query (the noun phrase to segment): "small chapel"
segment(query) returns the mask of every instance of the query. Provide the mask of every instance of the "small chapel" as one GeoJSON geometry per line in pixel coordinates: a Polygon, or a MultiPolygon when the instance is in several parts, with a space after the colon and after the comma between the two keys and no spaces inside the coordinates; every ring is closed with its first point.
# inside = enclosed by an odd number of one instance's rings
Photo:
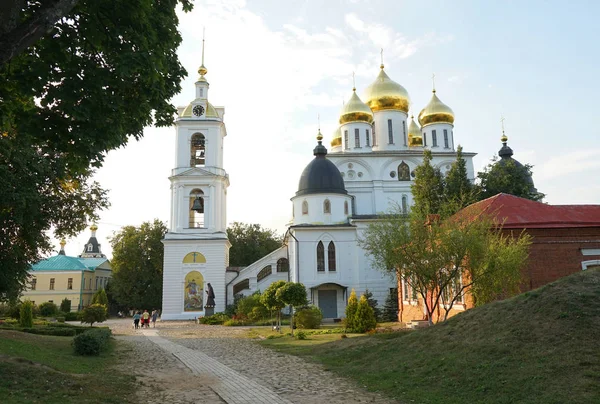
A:
{"type": "MultiPolygon", "coordinates": [[[[195,86],[195,98],[187,106],[178,108],[176,123],[176,164],[171,173],[171,214],[165,240],[162,320],[192,319],[223,311],[236,295],[248,295],[267,288],[273,281],[286,280],[303,283],[306,287],[309,301],[321,309],[326,320],[343,318],[347,301],[352,288],[360,295],[368,289],[382,305],[389,293],[397,293],[398,281],[375,269],[358,241],[368,225],[397,206],[406,213],[412,204],[411,185],[415,176],[415,168],[422,162],[424,149],[432,150],[432,164],[445,173],[456,158],[453,110],[439,99],[434,86],[430,101],[414,118],[408,91],[388,76],[382,62],[376,77],[360,99],[354,87],[339,116],[339,126],[333,135],[328,152],[319,130],[312,159],[300,175],[297,192],[291,196],[293,220],[288,224],[282,247],[244,268],[229,268],[229,243],[226,232],[226,203],[229,178],[223,165],[224,141],[227,135],[223,107],[216,107],[209,103],[207,73],[203,59],[195,86]]],[[[469,178],[474,180],[473,153],[463,152],[469,178]]]]}

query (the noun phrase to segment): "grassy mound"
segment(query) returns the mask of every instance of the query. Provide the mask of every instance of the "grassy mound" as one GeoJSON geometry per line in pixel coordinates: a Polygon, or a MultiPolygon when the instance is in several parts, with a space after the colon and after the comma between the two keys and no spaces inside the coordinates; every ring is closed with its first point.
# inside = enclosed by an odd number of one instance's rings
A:
{"type": "Polygon", "coordinates": [[[470,310],[433,327],[412,332],[385,334],[302,347],[284,345],[284,341],[277,341],[275,348],[311,358],[326,365],[329,369],[353,378],[369,388],[399,399],[404,402],[435,403],[600,403],[600,270],[590,270],[567,277],[538,289],[512,298],[470,310]]]}

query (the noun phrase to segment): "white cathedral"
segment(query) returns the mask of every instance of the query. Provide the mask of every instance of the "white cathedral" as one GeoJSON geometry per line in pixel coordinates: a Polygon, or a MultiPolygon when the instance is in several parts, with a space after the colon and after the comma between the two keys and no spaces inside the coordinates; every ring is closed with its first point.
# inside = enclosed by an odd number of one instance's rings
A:
{"type": "MultiPolygon", "coordinates": [[[[286,280],[304,283],[309,301],[321,309],[325,318],[343,318],[351,288],[359,295],[368,289],[382,306],[391,289],[398,288],[397,280],[373,268],[369,257],[357,242],[368,225],[395,206],[407,211],[412,203],[411,188],[415,169],[422,161],[424,149],[431,149],[434,163],[444,174],[456,158],[453,111],[438,98],[434,88],[431,100],[418,115],[419,126],[409,114],[410,98],[405,88],[388,77],[382,63],[376,80],[366,89],[362,102],[354,88],[350,99],[342,108],[329,155],[319,132],[313,158],[300,175],[298,191],[291,197],[293,217],[280,248],[243,269],[228,268],[230,243],[227,238],[226,202],[229,177],[223,166],[224,139],[227,134],[224,122],[224,108],[212,106],[208,100],[207,71],[203,62],[195,86],[196,97],[188,106],[179,108],[176,123],[176,165],[171,174],[171,213],[168,232],[164,240],[163,320],[191,319],[223,311],[237,294],[248,295],[267,288],[273,281],[286,280]]],[[[473,153],[464,152],[469,178],[474,179],[473,153]]]]}

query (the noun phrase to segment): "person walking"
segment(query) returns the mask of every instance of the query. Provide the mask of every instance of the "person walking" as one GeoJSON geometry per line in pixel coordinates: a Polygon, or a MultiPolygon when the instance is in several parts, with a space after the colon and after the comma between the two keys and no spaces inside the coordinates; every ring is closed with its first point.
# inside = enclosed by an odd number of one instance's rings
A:
{"type": "Polygon", "coordinates": [[[154,309],[151,316],[151,319],[152,323],[154,329],[157,320],[158,314],[158,310],[154,309]]]}
{"type": "Polygon", "coordinates": [[[134,327],[136,330],[137,328],[138,330],[139,326],[141,315],[139,311],[138,311],[133,315],[134,327]]]}
{"type": "Polygon", "coordinates": [[[147,310],[144,310],[144,311],[141,317],[142,319],[142,329],[145,325],[147,329],[148,327],[149,329],[150,321],[150,315],[147,310]]]}

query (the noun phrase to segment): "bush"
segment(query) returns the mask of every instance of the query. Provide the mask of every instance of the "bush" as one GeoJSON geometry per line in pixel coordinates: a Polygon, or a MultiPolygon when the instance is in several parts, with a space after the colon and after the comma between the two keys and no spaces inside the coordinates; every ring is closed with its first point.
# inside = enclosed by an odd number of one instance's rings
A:
{"type": "Polygon", "coordinates": [[[108,346],[109,339],[111,335],[110,329],[106,328],[97,328],[95,329],[87,330],[73,339],[73,345],[75,353],[79,355],[97,355],[108,346]]]}
{"type": "Polygon", "coordinates": [[[372,292],[367,289],[366,289],[364,294],[367,300],[369,305],[373,310],[375,317],[376,321],[380,320],[382,316],[382,312],[380,308],[378,306],[378,302],[377,300],[373,298],[373,296],[372,292]]]}
{"type": "Polygon", "coordinates": [[[64,323],[65,321],[65,317],[63,316],[56,316],[56,321],[59,323],[64,323]]]}
{"type": "Polygon", "coordinates": [[[369,304],[367,299],[365,295],[362,295],[358,304],[354,319],[353,326],[354,324],[353,330],[360,333],[364,333],[375,329],[377,324],[375,316],[373,309],[369,304]]]}
{"type": "Polygon", "coordinates": [[[20,313],[21,305],[20,303],[16,303],[8,306],[6,314],[10,317],[14,319],[19,320],[20,318],[20,313]]]}
{"type": "Polygon", "coordinates": [[[382,320],[386,322],[398,322],[398,288],[392,288],[387,296],[383,310],[382,316],[382,320]]]}
{"type": "Polygon", "coordinates": [[[243,326],[248,324],[248,322],[247,320],[235,319],[229,319],[222,324],[225,326],[243,326]]]}
{"type": "Polygon", "coordinates": [[[39,309],[41,316],[46,317],[54,316],[58,311],[58,309],[57,305],[51,302],[45,302],[39,305],[39,309]]]}
{"type": "Polygon", "coordinates": [[[78,312],[65,312],[64,315],[66,321],[79,321],[80,319],[80,313],[78,312]]]}
{"type": "Polygon", "coordinates": [[[253,319],[251,321],[257,321],[265,318],[269,316],[269,311],[261,301],[261,292],[256,292],[251,295],[240,298],[237,304],[236,313],[235,311],[236,316],[242,316],[253,319]]]}
{"type": "Polygon", "coordinates": [[[345,326],[348,330],[353,330],[355,327],[354,320],[358,305],[358,301],[356,295],[355,289],[352,289],[345,312],[346,317],[344,322],[345,326]]]}
{"type": "Polygon", "coordinates": [[[214,315],[203,317],[199,319],[200,324],[216,325],[220,325],[224,323],[226,321],[230,319],[226,314],[222,313],[215,313],[214,315]]]}
{"type": "Polygon", "coordinates": [[[103,305],[108,308],[108,298],[106,293],[104,289],[102,288],[98,289],[95,293],[92,298],[92,304],[98,304],[103,305]]]}
{"type": "Polygon", "coordinates": [[[21,327],[29,328],[33,327],[33,303],[29,300],[27,300],[21,304],[20,310],[20,314],[19,319],[21,327]]]}
{"type": "Polygon", "coordinates": [[[296,334],[296,338],[299,340],[306,340],[307,338],[307,334],[303,331],[298,331],[296,334]]]}
{"type": "Polygon", "coordinates": [[[23,328],[19,331],[22,331],[28,333],[40,335],[63,336],[73,336],[77,335],[77,331],[72,328],[66,328],[44,327],[38,327],[36,328],[23,328]]]}
{"type": "Polygon", "coordinates": [[[84,309],[81,315],[81,323],[89,323],[91,327],[95,322],[104,322],[107,318],[107,310],[106,306],[98,304],[92,304],[84,309]]]}
{"type": "Polygon", "coordinates": [[[323,317],[321,310],[315,306],[309,306],[309,307],[298,310],[295,315],[295,323],[298,328],[303,329],[315,329],[319,328],[323,317]]]}
{"type": "Polygon", "coordinates": [[[60,311],[66,313],[72,312],[71,311],[71,300],[64,298],[61,303],[60,306],[60,311]]]}
{"type": "Polygon", "coordinates": [[[340,337],[342,339],[346,339],[349,337],[345,334],[341,334],[340,337]]]}

